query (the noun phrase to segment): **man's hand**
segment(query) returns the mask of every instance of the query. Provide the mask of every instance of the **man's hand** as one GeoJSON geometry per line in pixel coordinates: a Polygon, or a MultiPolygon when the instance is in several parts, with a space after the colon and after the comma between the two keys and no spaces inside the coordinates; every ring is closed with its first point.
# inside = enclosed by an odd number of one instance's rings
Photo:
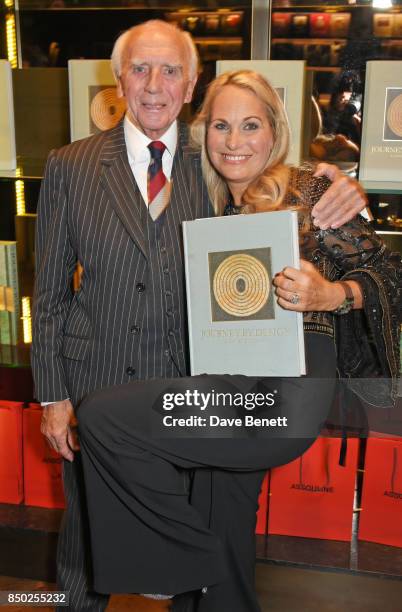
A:
{"type": "Polygon", "coordinates": [[[77,434],[77,422],[72,404],[68,399],[63,401],[52,403],[43,407],[41,426],[41,432],[47,439],[50,446],[64,458],[72,462],[74,459],[74,451],[79,451],[79,446],[77,434]]]}
{"type": "Polygon", "coordinates": [[[367,198],[360,184],[355,180],[346,176],[334,165],[324,163],[320,163],[317,167],[314,177],[325,176],[331,180],[332,184],[312,209],[313,222],[321,229],[326,229],[330,228],[335,229],[354,218],[360,212],[367,206],[367,198]]]}

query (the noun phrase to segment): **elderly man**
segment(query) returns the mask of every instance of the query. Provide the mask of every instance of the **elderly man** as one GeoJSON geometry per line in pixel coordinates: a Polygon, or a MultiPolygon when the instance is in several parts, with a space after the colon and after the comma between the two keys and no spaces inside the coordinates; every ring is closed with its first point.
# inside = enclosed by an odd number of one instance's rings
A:
{"type": "MultiPolygon", "coordinates": [[[[187,370],[187,349],[180,225],[182,221],[211,215],[212,211],[201,176],[198,155],[188,147],[186,129],[175,121],[184,103],[190,102],[197,77],[197,54],[190,36],[163,22],[151,21],[125,32],[115,43],[112,60],[120,92],[126,98],[128,110],[124,120],[114,129],[72,144],[50,154],[39,200],[37,232],[37,270],[32,358],[37,397],[44,404],[42,430],[52,446],[65,458],[64,477],[67,508],[59,540],[58,561],[59,588],[70,591],[70,610],[104,610],[108,599],[91,591],[88,535],[78,441],[75,432],[75,410],[84,396],[95,389],[139,379],[182,376],[187,370]],[[71,281],[77,260],[84,269],[80,290],[73,295],[71,281]]],[[[332,166],[322,169],[335,181],[316,208],[315,213],[320,226],[339,225],[364,207],[364,198],[356,184],[339,175],[332,166]]],[[[198,609],[213,610],[234,609],[218,599],[226,594],[213,588],[198,609]]],[[[209,513],[202,505],[206,502],[200,494],[200,512],[209,513]]],[[[233,597],[237,597],[236,586],[232,585],[233,597]]],[[[214,482],[220,486],[221,474],[214,482]]],[[[193,497],[197,501],[197,487],[193,497]]]]}

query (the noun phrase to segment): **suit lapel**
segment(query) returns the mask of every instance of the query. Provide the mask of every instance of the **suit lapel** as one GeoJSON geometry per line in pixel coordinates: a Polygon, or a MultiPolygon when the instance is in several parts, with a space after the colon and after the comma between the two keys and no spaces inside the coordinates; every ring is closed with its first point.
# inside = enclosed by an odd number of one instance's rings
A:
{"type": "Polygon", "coordinates": [[[132,173],[128,160],[124,136],[123,122],[121,121],[116,128],[110,131],[106,138],[100,161],[102,166],[101,181],[108,194],[116,213],[126,229],[145,257],[147,257],[146,242],[140,218],[140,206],[144,206],[141,195],[132,173]]]}
{"type": "MultiPolygon", "coordinates": [[[[101,156],[101,181],[120,220],[145,257],[147,257],[147,244],[141,221],[140,207],[145,205],[132,173],[128,160],[124,136],[123,121],[107,134],[101,156]]],[[[169,218],[180,224],[183,220],[190,220],[202,215],[202,202],[204,185],[202,179],[198,152],[188,145],[188,134],[186,125],[179,124],[178,144],[173,164],[172,175],[173,183],[172,187],[171,200],[166,212],[169,218]]]]}
{"type": "Polygon", "coordinates": [[[188,133],[187,128],[184,124],[179,124],[178,145],[174,160],[172,172],[172,192],[170,205],[166,211],[169,216],[175,214],[179,223],[185,220],[191,220],[195,218],[199,209],[199,200],[202,196],[202,189],[203,185],[201,175],[201,170],[199,162],[199,153],[188,145],[188,133]]]}

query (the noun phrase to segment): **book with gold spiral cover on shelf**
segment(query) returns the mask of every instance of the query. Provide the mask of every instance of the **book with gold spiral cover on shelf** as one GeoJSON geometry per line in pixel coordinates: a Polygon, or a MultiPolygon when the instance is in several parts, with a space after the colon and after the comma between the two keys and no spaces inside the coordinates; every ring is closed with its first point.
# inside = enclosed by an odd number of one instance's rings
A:
{"type": "Polygon", "coordinates": [[[286,266],[299,267],[298,221],[296,211],[279,211],[249,215],[237,215],[184,222],[183,226],[190,353],[192,375],[205,373],[212,374],[242,374],[252,376],[299,376],[305,373],[303,314],[281,308],[277,303],[272,278],[286,266]]]}
{"type": "Polygon", "coordinates": [[[367,61],[364,108],[360,160],[359,180],[366,189],[375,190],[387,190],[402,191],[402,61],[367,61]]]}
{"type": "Polygon", "coordinates": [[[118,96],[116,85],[109,60],[69,60],[68,64],[69,84],[71,142],[100,132],[115,127],[125,113],[126,107],[125,99],[118,96]]]}

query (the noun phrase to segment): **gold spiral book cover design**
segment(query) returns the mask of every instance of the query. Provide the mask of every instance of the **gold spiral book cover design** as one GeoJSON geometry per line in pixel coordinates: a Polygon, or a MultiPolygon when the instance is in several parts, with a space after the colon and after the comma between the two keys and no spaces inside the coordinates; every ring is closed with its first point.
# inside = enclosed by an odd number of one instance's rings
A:
{"type": "Polygon", "coordinates": [[[270,247],[236,251],[208,252],[211,309],[212,321],[258,320],[275,319],[272,286],[271,259],[270,247]]]}
{"type": "Polygon", "coordinates": [[[383,137],[384,141],[402,141],[402,87],[386,87],[385,107],[384,128],[383,137]]]}
{"type": "Polygon", "coordinates": [[[117,96],[117,90],[115,86],[89,86],[89,106],[90,128],[92,134],[115,127],[125,113],[126,107],[126,103],[124,99],[117,96]]]}

